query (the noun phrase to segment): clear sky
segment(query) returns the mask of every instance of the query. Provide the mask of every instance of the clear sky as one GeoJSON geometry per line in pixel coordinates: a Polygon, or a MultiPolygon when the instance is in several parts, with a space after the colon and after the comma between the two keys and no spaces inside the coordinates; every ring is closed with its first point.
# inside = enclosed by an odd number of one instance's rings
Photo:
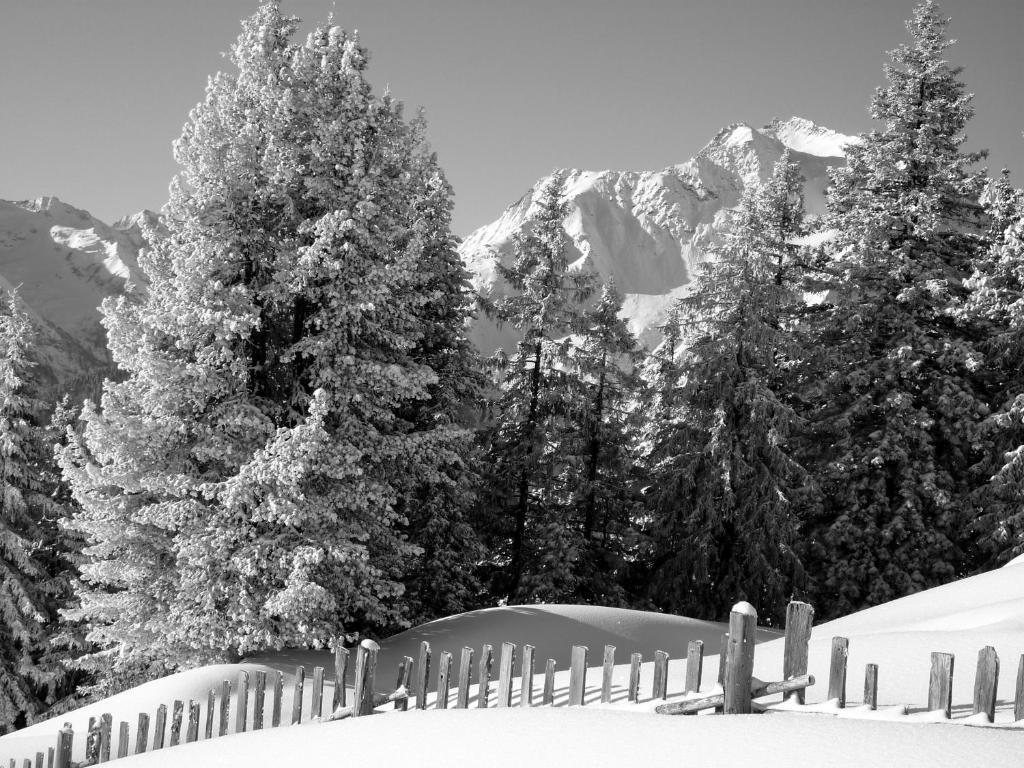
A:
{"type": "MultiPolygon", "coordinates": [[[[337,24],[358,31],[372,54],[369,79],[412,106],[426,107],[431,140],[456,191],[455,230],[462,235],[491,220],[553,167],[653,170],[686,160],[726,124],[742,121],[756,125],[795,114],[850,134],[872,127],[865,108],[873,88],[883,82],[884,53],[906,39],[904,24],[914,0],[338,0],[283,0],[282,7],[313,25],[334,9],[337,24]]],[[[21,199],[54,194],[108,222],[144,207],[158,209],[166,200],[168,183],[176,169],[170,151],[190,108],[202,98],[207,76],[228,64],[220,55],[237,35],[239,20],[257,8],[257,0],[0,0],[0,198],[21,199]]],[[[990,168],[1011,167],[1019,186],[1024,177],[1024,0],[943,0],[941,9],[953,19],[951,61],[964,66],[967,85],[977,95],[968,146],[990,148],[990,168]]]]}

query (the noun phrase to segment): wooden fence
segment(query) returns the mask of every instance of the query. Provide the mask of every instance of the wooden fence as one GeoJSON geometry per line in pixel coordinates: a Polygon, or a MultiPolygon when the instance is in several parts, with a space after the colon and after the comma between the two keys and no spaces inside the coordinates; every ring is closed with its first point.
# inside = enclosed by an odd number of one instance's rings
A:
{"type": "MultiPolygon", "coordinates": [[[[59,732],[55,746],[22,761],[10,760],[10,768],[73,768],[199,740],[201,725],[204,740],[228,734],[233,700],[236,733],[265,728],[270,697],[269,728],[282,726],[283,673],[253,673],[253,717],[248,722],[250,675],[242,670],[234,686],[228,679],[207,695],[205,721],[201,723],[201,702],[174,700],[168,728],[166,704],[157,707],[150,740],[150,715],[140,712],[132,746],[130,722],[120,721],[114,750],[113,722],[109,713],[90,720],[86,739],[85,762],[71,762],[75,734],[68,722],[59,732]]],[[[787,613],[781,681],[765,683],[752,677],[757,613],[748,603],[738,603],[730,613],[729,632],[722,636],[718,681],[722,692],[700,694],[705,643],[691,640],[686,653],[683,697],[657,706],[658,714],[685,715],[712,708],[730,715],[754,712],[753,699],[782,693],[804,703],[804,690],[816,681],[808,672],[808,654],[814,611],[808,603],[790,602],[787,613]]],[[[324,667],[313,668],[310,712],[302,711],[306,668],[298,666],[291,682],[295,694],[288,724],[295,725],[314,720],[365,716],[391,701],[398,710],[407,710],[412,698],[416,709],[428,709],[432,664],[431,643],[422,641],[417,661],[407,655],[400,661],[395,690],[387,695],[375,691],[379,644],[366,639],[357,646],[354,668],[353,701],[348,703],[345,682],[350,650],[338,647],[334,657],[335,686],[328,717],[324,718],[324,667]]],[[[539,703],[534,696],[535,647],[505,642],[500,648],[496,695],[492,701],[494,648],[485,644],[475,665],[473,648],[462,648],[457,676],[453,676],[453,656],[447,650],[440,655],[433,706],[437,709],[464,709],[470,706],[472,679],[476,669],[476,708],[513,706],[518,655],[519,707],[555,706],[556,660],[546,659],[539,703]]],[[[994,718],[1000,659],[991,646],[979,651],[974,688],[974,714],[983,713],[990,723],[994,718]]],[[[951,716],[954,656],[947,653],[932,653],[927,709],[951,716]]],[[[846,706],[848,638],[833,637],[827,695],[840,709],[846,706]]],[[[589,648],[572,645],[566,704],[573,707],[586,705],[589,648]]],[[[611,702],[617,648],[606,644],[601,657],[600,703],[611,702]]],[[[669,654],[655,651],[651,699],[668,699],[669,654]]],[[[632,704],[640,701],[642,653],[631,653],[626,699],[632,704]]],[[[875,710],[877,704],[879,665],[866,665],[863,704],[875,710]]],[[[1024,720],[1024,659],[1021,655],[1016,682],[1014,720],[1024,720]]]]}

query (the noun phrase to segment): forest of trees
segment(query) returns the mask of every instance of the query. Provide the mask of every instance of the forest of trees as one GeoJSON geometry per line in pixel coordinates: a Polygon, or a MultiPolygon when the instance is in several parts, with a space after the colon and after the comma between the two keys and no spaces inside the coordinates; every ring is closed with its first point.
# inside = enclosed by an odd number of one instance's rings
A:
{"type": "Polygon", "coordinates": [[[538,602],[614,605],[718,620],[739,598],[751,601],[765,622],[777,623],[789,597],[811,600],[819,617],[832,618],[993,567],[1024,550],[1024,191],[978,167],[984,156],[963,148],[973,108],[960,70],[946,61],[948,19],[928,0],[913,10],[909,42],[892,52],[869,108],[879,127],[848,146],[848,164],[832,172],[825,217],[805,216],[800,169],[785,154],[762,184],[749,186],[692,286],[668,316],[660,346],[646,354],[625,325],[616,286],[568,263],[562,178],[556,173],[533,201],[532,227],[513,243],[515,259],[499,271],[512,290],[500,299],[473,294],[451,230],[452,191],[426,139],[426,121],[369,87],[366,51],[356,35],[324,25],[297,42],[298,23],[270,1],[245,22],[229,57],[233,70],[213,77],[173,149],[181,171],[139,262],[149,283],[144,294],[105,301],[102,310],[117,377],[105,381],[99,401],[41,403],[33,380],[33,324],[15,292],[4,297],[0,316],[0,722],[19,724],[174,671],[267,649],[348,643],[481,606],[538,602]],[[513,353],[482,360],[465,335],[476,311],[518,330],[522,337],[513,353]]]}

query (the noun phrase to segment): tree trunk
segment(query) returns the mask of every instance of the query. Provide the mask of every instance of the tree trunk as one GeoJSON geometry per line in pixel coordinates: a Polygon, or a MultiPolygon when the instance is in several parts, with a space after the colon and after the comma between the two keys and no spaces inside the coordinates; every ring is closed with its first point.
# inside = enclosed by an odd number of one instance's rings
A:
{"type": "Polygon", "coordinates": [[[535,345],[534,366],[531,377],[531,395],[526,427],[526,435],[530,439],[520,476],[515,524],[512,547],[512,556],[510,565],[511,577],[509,592],[510,598],[518,589],[524,567],[524,541],[529,499],[529,484],[531,473],[531,465],[530,458],[534,450],[532,438],[536,425],[541,379],[542,343],[539,339],[535,345]]]}

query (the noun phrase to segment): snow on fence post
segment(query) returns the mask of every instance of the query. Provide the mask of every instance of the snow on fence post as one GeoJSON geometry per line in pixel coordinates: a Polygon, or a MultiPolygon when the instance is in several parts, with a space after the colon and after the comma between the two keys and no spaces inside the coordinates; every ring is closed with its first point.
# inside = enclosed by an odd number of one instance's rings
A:
{"type": "Polygon", "coordinates": [[[531,707],[533,703],[534,658],[535,654],[535,649],[533,645],[527,644],[523,647],[522,667],[521,665],[520,707],[531,707]]]}
{"type": "Polygon", "coordinates": [[[180,736],[182,724],[184,703],[180,700],[175,700],[173,706],[171,725],[170,729],[169,746],[173,747],[180,743],[180,736]]]}
{"type": "Polygon", "coordinates": [[[246,731],[247,727],[248,701],[249,680],[247,671],[243,670],[239,672],[238,681],[238,686],[236,694],[236,724],[235,733],[242,733],[246,731]]]}
{"type": "Polygon", "coordinates": [[[497,707],[507,707],[511,706],[513,687],[512,679],[516,653],[516,645],[505,641],[502,645],[499,667],[499,677],[498,698],[496,703],[497,707]]]}
{"type": "Polygon", "coordinates": [[[216,707],[216,690],[212,687],[208,694],[205,727],[205,739],[210,740],[213,736],[214,715],[216,707]]]}
{"type": "Polygon", "coordinates": [[[264,718],[266,687],[266,673],[258,670],[255,674],[255,681],[253,711],[253,730],[261,730],[264,726],[264,718]]]}
{"type": "Polygon", "coordinates": [[[554,679],[556,666],[556,660],[548,658],[546,662],[544,684],[542,696],[542,705],[553,705],[554,701],[554,687],[555,683],[554,679]]]}
{"type": "Polygon", "coordinates": [[[99,752],[99,762],[108,762],[110,759],[110,755],[112,735],[112,716],[108,713],[101,714],[99,727],[100,731],[99,752]]]}
{"type": "Polygon", "coordinates": [[[158,706],[154,722],[153,746],[153,750],[162,749],[164,745],[166,726],[166,721],[167,709],[166,705],[162,704],[158,706]]]}
{"type": "Polygon", "coordinates": [[[877,704],[878,664],[870,663],[866,665],[865,672],[864,697],[863,700],[864,704],[868,705],[871,710],[877,710],[877,704]]]}
{"type": "Polygon", "coordinates": [[[194,742],[198,740],[198,735],[200,716],[200,701],[189,700],[189,715],[186,736],[186,743],[194,742]]]}
{"type": "Polygon", "coordinates": [[[456,705],[456,709],[464,709],[468,707],[469,693],[471,674],[473,662],[474,650],[469,647],[463,647],[461,654],[457,692],[456,705]]]}
{"type": "Polygon", "coordinates": [[[630,670],[630,674],[628,688],[628,701],[632,703],[637,703],[639,699],[640,671],[641,671],[642,653],[631,653],[630,670]]]}
{"type": "Polygon", "coordinates": [[[141,754],[145,752],[147,748],[149,723],[149,717],[147,713],[140,713],[138,717],[138,722],[136,738],[135,754],[141,754]]]}
{"type": "Polygon", "coordinates": [[[751,714],[751,689],[754,655],[754,642],[757,618],[756,610],[749,602],[741,601],[733,606],[730,613],[729,632],[729,641],[726,658],[723,710],[725,714],[751,714]]]}
{"type": "Polygon", "coordinates": [[[934,652],[931,655],[931,665],[929,681],[928,706],[928,711],[942,711],[945,718],[949,718],[951,714],[952,684],[954,665],[954,654],[934,652]]]}
{"type": "MultiPolygon", "coordinates": [[[[396,689],[404,686],[407,690],[410,686],[413,663],[413,658],[405,655],[400,663],[396,685],[396,689]]],[[[395,700],[394,709],[402,711],[407,711],[408,705],[408,695],[395,700]]]]}
{"type": "Polygon", "coordinates": [[[836,636],[832,641],[828,694],[828,698],[837,700],[839,708],[845,707],[846,699],[846,690],[847,668],[849,641],[846,637],[836,636]]]}
{"type": "Polygon", "coordinates": [[[486,708],[488,705],[490,679],[493,661],[493,651],[492,646],[488,644],[484,644],[482,648],[478,674],[478,697],[477,708],[486,708]]]}
{"type": "Polygon", "coordinates": [[[280,727],[283,702],[283,672],[276,670],[274,680],[274,702],[272,710],[272,716],[271,727],[280,727]]]}
{"type": "Polygon", "coordinates": [[[291,721],[292,726],[301,722],[303,703],[305,672],[304,666],[296,666],[291,721]]]}
{"type": "Polygon", "coordinates": [[[652,698],[659,698],[663,699],[667,698],[667,683],[669,654],[661,650],[656,650],[653,682],[652,689],[652,698]]]}
{"type": "Polygon", "coordinates": [[[688,643],[686,662],[685,682],[684,691],[688,693],[691,692],[698,692],[701,684],[703,660],[703,641],[699,640],[693,640],[688,643]]]}
{"type": "Polygon", "coordinates": [[[583,706],[586,688],[586,675],[588,652],[587,646],[572,646],[571,655],[568,706],[583,706]]]}
{"type": "Polygon", "coordinates": [[[313,672],[311,710],[311,718],[318,718],[322,717],[322,708],[325,670],[323,666],[315,666],[313,672]]]}
{"type": "Polygon", "coordinates": [[[346,706],[346,689],[345,682],[349,655],[349,651],[342,646],[342,639],[338,637],[335,641],[334,668],[334,676],[335,684],[332,703],[332,711],[335,711],[346,706]]]}
{"type": "Polygon", "coordinates": [[[354,692],[354,699],[352,711],[352,717],[369,715],[373,713],[374,707],[374,684],[378,654],[380,647],[374,640],[364,639],[360,644],[356,662],[356,678],[357,686],[354,692]]]}
{"type": "Polygon", "coordinates": [[[444,651],[440,655],[437,691],[437,695],[435,706],[438,709],[447,709],[450,689],[450,682],[452,663],[452,656],[450,652],[444,651]]]}
{"type": "Polygon", "coordinates": [[[228,732],[230,712],[230,697],[231,683],[227,679],[222,682],[219,716],[219,727],[218,736],[225,736],[228,732]]]}
{"type": "Polygon", "coordinates": [[[602,674],[601,703],[608,703],[611,701],[612,687],[612,679],[614,668],[615,646],[611,645],[605,645],[603,657],[602,674]]]}
{"type": "Polygon", "coordinates": [[[66,722],[60,730],[58,734],[58,739],[55,751],[55,768],[71,768],[71,760],[73,741],[73,730],[70,722],[66,722]]]}
{"type": "Polygon", "coordinates": [[[1024,654],[1022,654],[1019,661],[1018,670],[1016,681],[1014,711],[1014,721],[1024,720],[1024,654]]]}
{"type": "Polygon", "coordinates": [[[987,646],[979,651],[974,691],[974,714],[984,712],[989,723],[993,723],[996,703],[997,686],[1000,666],[998,655],[993,647],[987,646]]]}
{"type": "Polygon", "coordinates": [[[723,633],[721,637],[718,676],[718,683],[724,686],[725,676],[726,662],[728,650],[729,633],[723,633]]]}
{"type": "Polygon", "coordinates": [[[127,757],[129,748],[129,723],[126,721],[121,721],[119,725],[119,732],[117,753],[117,757],[120,758],[127,757]]]}
{"type": "Polygon", "coordinates": [[[416,699],[416,708],[422,710],[427,708],[427,699],[429,688],[429,679],[431,663],[431,647],[429,642],[425,641],[421,641],[420,648],[416,670],[415,693],[416,699]]]}
{"type": "MultiPolygon", "coordinates": [[[[814,617],[814,609],[809,603],[797,601],[792,601],[787,605],[784,648],[783,681],[807,674],[809,643],[814,617]]],[[[805,689],[800,689],[788,695],[788,697],[795,697],[800,704],[805,704],[805,689]]]]}

